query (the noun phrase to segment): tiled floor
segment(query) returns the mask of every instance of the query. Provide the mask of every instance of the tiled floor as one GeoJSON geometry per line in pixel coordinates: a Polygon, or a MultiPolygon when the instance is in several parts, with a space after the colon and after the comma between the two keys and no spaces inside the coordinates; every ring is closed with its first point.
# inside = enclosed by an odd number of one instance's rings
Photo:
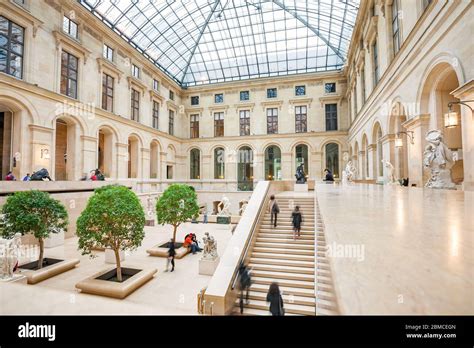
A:
{"type": "MultiPolygon", "coordinates": [[[[87,256],[81,256],[77,248],[77,238],[66,239],[65,246],[47,249],[44,255],[52,257],[80,258],[81,262],[77,268],[44,281],[36,285],[16,284],[0,284],[0,314],[153,314],[197,314],[197,295],[201,289],[207,285],[211,277],[198,274],[198,263],[202,253],[188,255],[180,260],[176,260],[176,268],[174,272],[163,272],[166,265],[166,259],[148,256],[146,249],[155,245],[169,240],[172,230],[170,226],[159,226],[155,227],[146,227],[146,236],[141,246],[138,250],[127,256],[123,266],[155,267],[159,271],[152,280],[123,300],[114,299],[98,296],[78,293],[75,289],[75,283],[103,269],[114,265],[104,263],[104,252],[97,252],[98,258],[91,259],[87,256]]],[[[230,229],[222,225],[210,224],[195,224],[187,223],[179,227],[177,240],[183,239],[186,233],[195,232],[200,240],[205,232],[209,232],[218,240],[218,253],[222,254],[231,236],[230,229]]]]}

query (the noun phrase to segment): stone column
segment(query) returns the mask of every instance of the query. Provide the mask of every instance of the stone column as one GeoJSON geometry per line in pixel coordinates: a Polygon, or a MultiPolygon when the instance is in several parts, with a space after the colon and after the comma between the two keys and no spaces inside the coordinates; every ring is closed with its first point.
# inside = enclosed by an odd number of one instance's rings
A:
{"type": "Polygon", "coordinates": [[[323,172],[323,152],[317,151],[313,151],[311,152],[310,161],[310,168],[309,170],[311,179],[320,180],[322,180],[323,172]]]}
{"type": "MultiPolygon", "coordinates": [[[[98,146],[96,137],[85,136],[81,136],[82,148],[82,157],[83,159],[82,164],[76,162],[76,165],[79,165],[79,167],[75,168],[74,175],[74,179],[72,180],[77,180],[98,167],[98,146]]],[[[68,158],[68,160],[76,160],[74,159],[68,158]]],[[[78,153],[81,151],[77,151],[78,153]]]]}
{"type": "Polygon", "coordinates": [[[140,151],[140,157],[141,167],[139,164],[139,169],[137,177],[139,179],[149,179],[150,177],[150,149],[148,148],[141,148],[140,151]]]}
{"type": "Polygon", "coordinates": [[[160,181],[166,180],[167,176],[167,153],[165,152],[159,152],[160,163],[159,161],[160,170],[158,174],[158,179],[162,180],[160,181]]]}
{"type": "Polygon", "coordinates": [[[408,163],[409,185],[416,184],[417,187],[423,187],[423,186],[430,174],[426,172],[423,167],[423,154],[426,143],[425,136],[429,128],[430,114],[422,114],[413,117],[401,124],[407,129],[407,132],[413,132],[413,145],[408,137],[407,143],[408,149],[408,163]]]}
{"type": "Polygon", "coordinates": [[[358,156],[359,160],[358,161],[358,169],[357,178],[360,180],[366,180],[367,176],[366,169],[366,162],[365,151],[359,151],[358,156]]]}
{"type": "Polygon", "coordinates": [[[201,162],[200,175],[200,179],[212,180],[214,177],[212,162],[212,155],[210,154],[202,154],[201,152],[201,162]]]}
{"type": "Polygon", "coordinates": [[[54,138],[54,129],[46,127],[35,125],[29,125],[31,138],[30,141],[32,149],[31,172],[46,168],[51,176],[53,172],[53,157],[54,155],[52,139],[54,138]]]}
{"type": "Polygon", "coordinates": [[[281,170],[282,180],[293,180],[294,178],[292,171],[292,156],[291,152],[285,153],[281,152],[281,170]]]}
{"type": "Polygon", "coordinates": [[[367,179],[370,179],[377,180],[377,175],[376,171],[377,167],[375,161],[376,161],[377,153],[377,144],[369,144],[368,147],[368,160],[369,164],[368,168],[369,172],[367,174],[367,179]]]}
{"type": "Polygon", "coordinates": [[[259,182],[257,181],[265,180],[264,175],[265,175],[264,170],[264,153],[258,153],[254,152],[254,166],[253,170],[254,182],[259,182]]]}
{"type": "MultiPolygon", "coordinates": [[[[400,179],[399,169],[399,165],[398,165],[394,151],[395,147],[395,135],[393,134],[387,134],[381,138],[383,159],[390,162],[394,167],[395,169],[395,173],[396,179],[400,179]]],[[[387,177],[388,173],[387,174],[387,169],[384,165],[383,168],[383,174],[384,178],[387,177]]]]}

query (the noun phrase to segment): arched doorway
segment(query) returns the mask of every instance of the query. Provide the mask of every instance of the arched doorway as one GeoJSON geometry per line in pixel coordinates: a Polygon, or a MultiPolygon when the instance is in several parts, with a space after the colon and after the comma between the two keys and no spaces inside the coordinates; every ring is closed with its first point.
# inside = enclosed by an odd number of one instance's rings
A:
{"type": "Polygon", "coordinates": [[[279,147],[274,145],[266,147],[265,154],[265,161],[264,165],[265,171],[265,175],[264,173],[265,180],[282,180],[281,165],[281,151],[279,147]]]}
{"type": "Polygon", "coordinates": [[[128,139],[128,178],[138,178],[139,176],[139,139],[135,136],[130,136],[128,139]]]}
{"type": "Polygon", "coordinates": [[[250,147],[246,146],[242,146],[238,151],[237,162],[238,160],[238,166],[237,164],[238,170],[237,174],[238,180],[238,191],[249,191],[253,190],[253,151],[250,147]]]}
{"type": "Polygon", "coordinates": [[[113,163],[113,153],[114,135],[113,131],[108,128],[104,127],[99,129],[98,136],[98,166],[99,170],[103,173],[105,177],[112,177],[113,168],[112,170],[113,163]]]}
{"type": "MultiPolygon", "coordinates": [[[[79,140],[78,125],[71,117],[59,117],[55,123],[55,166],[54,177],[56,181],[75,180],[76,172],[76,161],[78,161],[80,155],[76,151],[80,145],[75,142],[79,140]]],[[[90,168],[92,171],[94,168],[90,168]]]]}
{"type": "Polygon", "coordinates": [[[159,165],[160,147],[159,142],[155,140],[151,142],[150,147],[150,170],[149,177],[152,179],[157,179],[159,176],[159,165]]]}
{"type": "Polygon", "coordinates": [[[309,171],[308,150],[308,146],[305,144],[299,144],[295,146],[295,168],[294,172],[296,172],[296,168],[303,163],[304,167],[305,173],[310,176],[309,171]]]}
{"type": "Polygon", "coordinates": [[[339,145],[336,143],[329,143],[325,145],[325,168],[330,170],[333,174],[334,178],[339,178],[339,145]]]}
{"type": "Polygon", "coordinates": [[[200,150],[196,148],[192,148],[190,152],[190,179],[200,179],[200,150]]]}

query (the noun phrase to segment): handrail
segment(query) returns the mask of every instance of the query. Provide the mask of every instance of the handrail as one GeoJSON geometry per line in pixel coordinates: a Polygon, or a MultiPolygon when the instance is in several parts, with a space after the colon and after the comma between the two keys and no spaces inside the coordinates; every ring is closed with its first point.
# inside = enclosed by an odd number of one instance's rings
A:
{"type": "Polygon", "coordinates": [[[256,230],[257,224],[261,219],[262,209],[267,201],[267,197],[269,189],[270,186],[268,186],[265,192],[263,203],[260,205],[256,218],[253,222],[250,234],[246,241],[246,243],[244,247],[244,252],[240,258],[239,259],[237,268],[234,272],[234,274],[231,280],[232,285],[231,288],[233,291],[235,288],[235,286],[238,279],[238,275],[239,267],[243,260],[245,260],[248,254],[250,247],[251,242],[253,239],[254,234],[256,230]]]}

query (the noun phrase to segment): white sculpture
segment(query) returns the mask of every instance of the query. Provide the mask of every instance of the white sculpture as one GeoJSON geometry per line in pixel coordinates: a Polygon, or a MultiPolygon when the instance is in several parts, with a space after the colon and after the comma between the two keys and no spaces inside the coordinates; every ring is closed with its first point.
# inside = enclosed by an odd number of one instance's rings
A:
{"type": "Polygon", "coordinates": [[[244,212],[247,207],[248,203],[248,201],[244,199],[245,200],[242,200],[238,203],[241,203],[241,208],[239,210],[239,215],[242,216],[244,212]]]}
{"type": "Polygon", "coordinates": [[[0,279],[9,279],[13,278],[13,271],[16,265],[19,258],[19,253],[21,245],[21,233],[16,233],[12,239],[8,239],[0,238],[0,279]]]}
{"type": "Polygon", "coordinates": [[[150,194],[147,199],[147,213],[150,218],[155,215],[156,198],[154,199],[150,194]]]}
{"type": "Polygon", "coordinates": [[[389,184],[397,184],[397,181],[395,177],[395,169],[393,165],[387,160],[382,159],[381,161],[384,166],[385,166],[387,170],[386,179],[386,183],[389,184]]]}
{"type": "Polygon", "coordinates": [[[352,182],[354,180],[357,168],[356,170],[356,168],[352,162],[353,161],[349,161],[346,165],[346,167],[344,171],[346,178],[346,179],[348,182],[352,182]]]}
{"type": "Polygon", "coordinates": [[[443,142],[443,137],[441,131],[437,130],[432,130],[427,133],[425,138],[429,144],[425,148],[423,156],[423,164],[425,168],[429,168],[431,176],[425,186],[429,188],[435,188],[454,189],[456,185],[452,182],[451,175],[451,169],[454,163],[452,152],[443,142]]]}
{"type": "Polygon", "coordinates": [[[209,232],[205,232],[205,237],[204,235],[203,240],[204,246],[202,259],[213,260],[214,260],[218,257],[217,250],[217,242],[214,237],[210,236],[209,232]]]}
{"type": "Polygon", "coordinates": [[[221,202],[218,205],[218,216],[230,216],[230,206],[231,204],[228,198],[224,195],[222,198],[221,202]]]}

